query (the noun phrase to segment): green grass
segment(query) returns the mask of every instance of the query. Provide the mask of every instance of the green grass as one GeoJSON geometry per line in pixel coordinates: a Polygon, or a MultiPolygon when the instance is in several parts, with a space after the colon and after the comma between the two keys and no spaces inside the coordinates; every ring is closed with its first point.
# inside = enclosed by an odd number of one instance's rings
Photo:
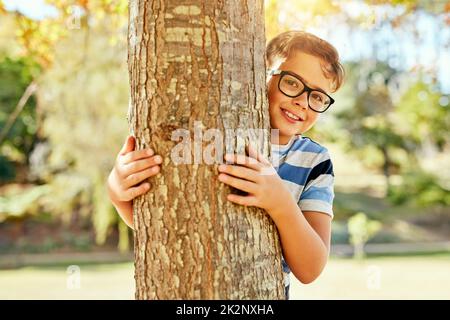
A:
{"type": "MultiPolygon", "coordinates": [[[[348,259],[331,259],[323,273],[313,284],[304,285],[292,278],[291,299],[450,299],[450,255],[432,255],[430,256],[396,257],[383,257],[371,258],[361,261],[355,261],[348,259]]],[[[52,266],[28,267],[17,269],[0,271],[0,299],[134,299],[134,267],[132,263],[118,263],[114,264],[79,264],[81,272],[79,289],[69,289],[67,285],[68,275],[66,271],[67,266],[52,266]]]]}

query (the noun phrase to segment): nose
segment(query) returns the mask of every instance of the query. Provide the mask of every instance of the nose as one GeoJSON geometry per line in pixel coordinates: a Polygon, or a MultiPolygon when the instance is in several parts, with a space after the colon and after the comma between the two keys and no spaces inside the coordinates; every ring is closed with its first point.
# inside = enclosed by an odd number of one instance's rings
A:
{"type": "Polygon", "coordinates": [[[303,109],[308,109],[308,94],[305,90],[300,96],[293,98],[292,99],[293,104],[303,109]]]}

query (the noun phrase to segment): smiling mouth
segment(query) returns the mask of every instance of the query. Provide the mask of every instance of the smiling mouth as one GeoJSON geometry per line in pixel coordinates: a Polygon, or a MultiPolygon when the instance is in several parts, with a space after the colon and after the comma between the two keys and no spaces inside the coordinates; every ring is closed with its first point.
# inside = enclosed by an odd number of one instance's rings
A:
{"type": "Polygon", "coordinates": [[[281,108],[281,111],[283,114],[289,121],[294,122],[298,122],[303,121],[303,119],[297,116],[285,109],[281,108]]]}

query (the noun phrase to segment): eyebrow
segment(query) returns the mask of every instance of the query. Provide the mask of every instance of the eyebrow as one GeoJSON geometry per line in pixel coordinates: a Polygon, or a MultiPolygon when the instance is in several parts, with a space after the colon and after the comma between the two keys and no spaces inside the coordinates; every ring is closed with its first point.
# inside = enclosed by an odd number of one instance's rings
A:
{"type": "Polygon", "coordinates": [[[326,91],[319,87],[315,86],[313,86],[307,81],[302,77],[296,73],[292,71],[287,71],[290,73],[293,75],[294,75],[299,78],[309,87],[314,90],[317,90],[322,92],[328,94],[326,91]]]}

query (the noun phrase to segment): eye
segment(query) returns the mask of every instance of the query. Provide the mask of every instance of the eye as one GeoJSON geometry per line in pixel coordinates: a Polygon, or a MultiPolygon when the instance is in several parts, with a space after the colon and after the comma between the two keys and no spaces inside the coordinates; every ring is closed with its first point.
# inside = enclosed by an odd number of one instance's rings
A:
{"type": "Polygon", "coordinates": [[[296,81],[292,79],[287,78],[287,79],[284,80],[284,82],[288,85],[292,87],[297,88],[299,87],[298,81],[296,81]]]}
{"type": "Polygon", "coordinates": [[[324,100],[325,102],[325,100],[322,94],[317,93],[313,92],[312,94],[311,92],[311,97],[314,101],[322,103],[324,100]]]}

